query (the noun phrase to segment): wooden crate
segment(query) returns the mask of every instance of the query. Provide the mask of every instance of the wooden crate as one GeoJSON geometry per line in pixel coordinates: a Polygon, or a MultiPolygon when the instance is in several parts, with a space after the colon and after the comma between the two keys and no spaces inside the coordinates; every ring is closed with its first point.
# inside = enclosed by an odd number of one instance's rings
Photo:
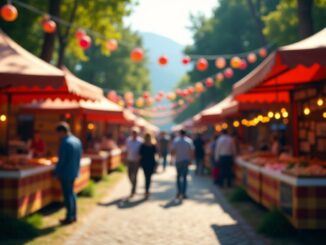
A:
{"type": "Polygon", "coordinates": [[[107,175],[108,172],[108,168],[109,154],[105,152],[100,152],[102,153],[94,154],[87,154],[83,156],[87,157],[91,159],[91,177],[96,179],[100,179],[107,175]]]}

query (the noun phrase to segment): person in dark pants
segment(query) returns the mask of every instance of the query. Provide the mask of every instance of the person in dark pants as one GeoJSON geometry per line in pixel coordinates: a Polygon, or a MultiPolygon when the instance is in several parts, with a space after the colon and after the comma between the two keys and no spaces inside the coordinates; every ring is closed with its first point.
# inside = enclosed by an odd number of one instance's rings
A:
{"type": "Polygon", "coordinates": [[[155,145],[152,138],[152,136],[148,133],[145,134],[144,142],[140,147],[139,152],[140,160],[140,164],[143,169],[145,177],[145,199],[149,199],[148,198],[150,194],[149,190],[150,188],[152,174],[153,174],[157,164],[155,159],[157,151],[156,143],[155,145]]]}
{"type": "Polygon", "coordinates": [[[226,179],[227,183],[227,184],[230,188],[232,185],[232,169],[234,158],[236,154],[236,148],[235,143],[232,137],[228,135],[228,134],[227,130],[222,130],[222,133],[217,140],[215,151],[215,159],[218,163],[219,168],[220,172],[219,175],[218,183],[222,188],[226,179]]]}
{"type": "Polygon", "coordinates": [[[166,132],[162,131],[158,140],[158,144],[159,154],[160,156],[162,161],[163,171],[165,171],[167,164],[167,158],[169,150],[169,142],[170,142],[169,138],[166,134],[166,132]]]}
{"type": "Polygon", "coordinates": [[[59,134],[60,142],[58,158],[58,162],[55,169],[55,175],[60,181],[64,199],[64,204],[67,210],[65,219],[60,221],[61,224],[64,225],[70,224],[77,221],[77,210],[76,195],[74,192],[74,180],[78,177],[80,168],[80,161],[82,153],[82,146],[80,140],[71,134],[69,124],[65,122],[62,122],[57,126],[56,131],[59,134]]]}
{"type": "Polygon", "coordinates": [[[187,183],[188,167],[191,162],[193,158],[193,154],[194,148],[192,140],[188,137],[187,138],[186,133],[184,130],[180,130],[180,136],[175,139],[172,146],[172,152],[171,152],[175,157],[175,162],[177,173],[177,198],[187,198],[186,192],[187,190],[187,183]]]}
{"type": "Polygon", "coordinates": [[[194,139],[195,155],[196,169],[195,173],[198,174],[203,174],[204,172],[204,162],[205,152],[204,147],[205,143],[200,134],[197,134],[196,138],[194,139]]]}

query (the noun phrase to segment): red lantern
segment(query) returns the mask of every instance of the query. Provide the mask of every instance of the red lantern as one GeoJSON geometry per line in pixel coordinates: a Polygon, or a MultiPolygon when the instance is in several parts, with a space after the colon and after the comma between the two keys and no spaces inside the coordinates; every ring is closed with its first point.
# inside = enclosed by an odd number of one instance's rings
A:
{"type": "Polygon", "coordinates": [[[110,52],[116,51],[118,48],[118,44],[117,40],[113,39],[111,39],[107,41],[107,47],[110,52]]]}
{"type": "Polygon", "coordinates": [[[135,48],[131,53],[131,59],[135,62],[140,62],[143,58],[143,50],[140,48],[135,48]]]}
{"type": "Polygon", "coordinates": [[[221,58],[216,59],[215,64],[218,69],[223,69],[226,65],[226,61],[223,57],[219,57],[221,58]]]}
{"type": "Polygon", "coordinates": [[[187,89],[186,89],[182,91],[182,96],[185,97],[189,95],[189,93],[187,89]]]}
{"type": "Polygon", "coordinates": [[[265,57],[267,56],[267,50],[265,48],[261,48],[259,51],[259,55],[264,58],[265,57]]]}
{"type": "Polygon", "coordinates": [[[17,19],[18,13],[18,12],[15,6],[14,6],[10,4],[5,4],[1,9],[1,16],[5,21],[10,22],[11,22],[17,19]]]}
{"type": "Polygon", "coordinates": [[[167,57],[163,55],[164,56],[159,57],[158,63],[163,66],[164,64],[165,66],[168,62],[168,58],[167,57]]]}
{"type": "Polygon", "coordinates": [[[241,59],[238,57],[233,57],[230,62],[231,67],[236,69],[240,68],[241,64],[241,59]]]}
{"type": "Polygon", "coordinates": [[[248,66],[246,60],[242,59],[241,61],[240,68],[241,70],[245,70],[247,67],[248,66]]]}
{"type": "Polygon", "coordinates": [[[118,97],[116,92],[114,91],[109,91],[108,95],[107,96],[108,99],[114,102],[117,102],[118,101],[118,97]]]}
{"type": "Polygon", "coordinates": [[[207,78],[205,81],[206,87],[210,88],[211,87],[214,85],[214,80],[211,78],[207,78]]]}
{"type": "Polygon", "coordinates": [[[182,62],[185,66],[186,65],[190,63],[191,59],[189,56],[185,56],[184,58],[183,56],[182,62]]]}
{"type": "Polygon", "coordinates": [[[208,67],[208,62],[205,58],[201,58],[197,61],[196,66],[199,71],[205,71],[208,67]]]}
{"type": "Polygon", "coordinates": [[[247,58],[249,63],[255,63],[257,59],[256,55],[254,53],[250,53],[247,58]]]}
{"type": "Polygon", "coordinates": [[[190,86],[188,89],[189,94],[193,94],[195,90],[194,89],[194,88],[190,86]]]}
{"type": "Polygon", "coordinates": [[[224,75],[226,78],[232,78],[234,74],[232,69],[231,68],[227,68],[226,70],[225,68],[224,75]]]}
{"type": "Polygon", "coordinates": [[[56,30],[56,24],[53,20],[47,19],[43,21],[42,26],[44,32],[47,33],[54,33],[56,30]]]}
{"type": "Polygon", "coordinates": [[[149,92],[147,91],[146,90],[143,94],[143,97],[145,100],[149,98],[150,96],[149,92]]]}
{"type": "Polygon", "coordinates": [[[86,49],[90,48],[92,42],[91,38],[87,35],[83,36],[79,41],[79,44],[81,48],[86,49]]]}
{"type": "Polygon", "coordinates": [[[222,73],[218,73],[216,76],[216,81],[220,82],[224,80],[224,75],[222,73]]]}
{"type": "Polygon", "coordinates": [[[86,32],[82,29],[78,29],[75,34],[75,36],[79,41],[82,37],[86,36],[86,32]]]}

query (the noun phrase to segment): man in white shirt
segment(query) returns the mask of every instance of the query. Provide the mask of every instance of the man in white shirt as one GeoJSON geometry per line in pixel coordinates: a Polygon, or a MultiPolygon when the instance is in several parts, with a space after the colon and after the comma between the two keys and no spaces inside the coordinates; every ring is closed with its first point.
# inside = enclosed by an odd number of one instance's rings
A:
{"type": "Polygon", "coordinates": [[[184,130],[180,130],[180,136],[175,139],[172,146],[172,152],[171,152],[175,157],[175,162],[177,170],[177,198],[187,198],[186,194],[187,184],[188,167],[191,162],[193,158],[194,152],[194,146],[192,141],[188,136],[187,138],[186,133],[184,130]]]}
{"type": "Polygon", "coordinates": [[[136,191],[137,179],[137,175],[139,167],[139,150],[141,145],[143,141],[141,137],[138,136],[139,132],[138,128],[132,128],[131,136],[128,138],[126,143],[127,157],[128,174],[132,187],[130,197],[131,198],[133,197],[136,191]]]}
{"type": "Polygon", "coordinates": [[[218,184],[223,187],[225,179],[227,180],[227,183],[230,188],[232,184],[232,167],[234,158],[236,154],[236,148],[235,143],[232,137],[228,135],[228,134],[227,130],[222,130],[222,132],[221,136],[217,139],[215,151],[215,159],[218,163],[219,168],[220,172],[218,182],[218,184]]]}

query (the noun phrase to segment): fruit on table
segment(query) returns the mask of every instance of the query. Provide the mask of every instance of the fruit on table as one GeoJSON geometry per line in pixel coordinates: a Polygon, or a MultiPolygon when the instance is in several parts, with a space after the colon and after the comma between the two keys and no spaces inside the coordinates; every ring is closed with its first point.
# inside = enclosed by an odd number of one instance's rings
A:
{"type": "Polygon", "coordinates": [[[292,168],[285,170],[284,173],[296,176],[326,176],[326,169],[323,167],[319,165],[312,165],[305,167],[297,165],[292,168]]]}

